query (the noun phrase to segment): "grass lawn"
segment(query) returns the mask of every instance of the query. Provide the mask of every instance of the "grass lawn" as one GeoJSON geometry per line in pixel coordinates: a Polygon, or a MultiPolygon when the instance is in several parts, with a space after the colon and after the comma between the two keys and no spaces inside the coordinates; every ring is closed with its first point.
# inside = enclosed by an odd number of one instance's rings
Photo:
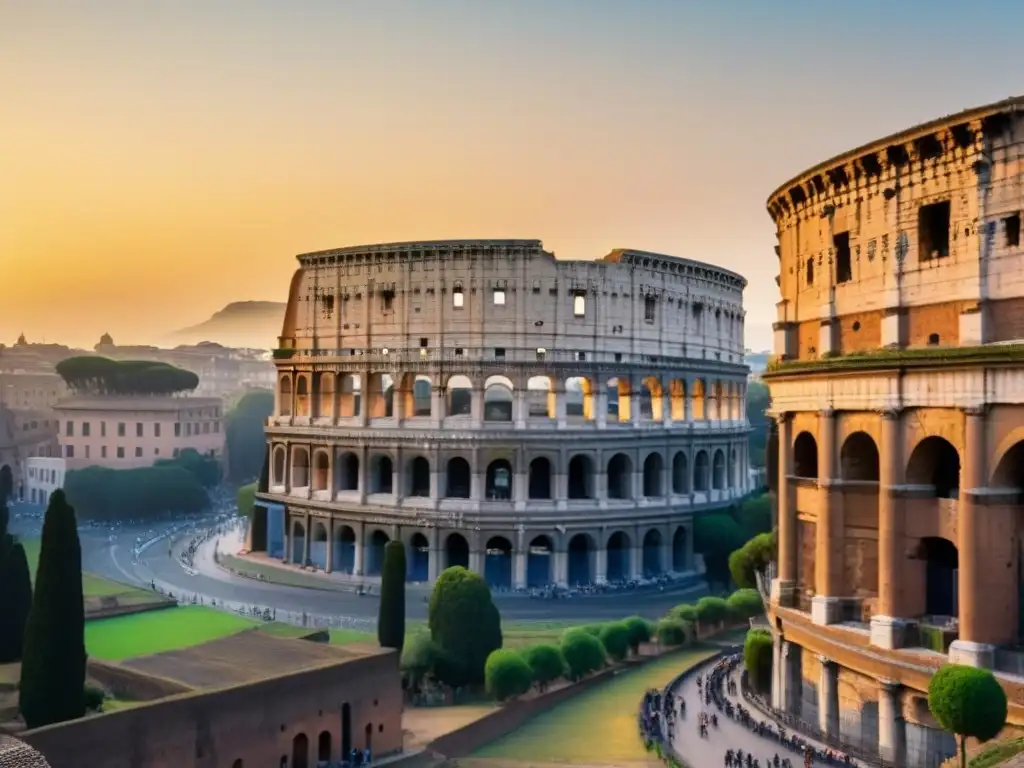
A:
{"type": "Polygon", "coordinates": [[[638,735],[636,717],[640,700],[647,689],[664,686],[676,675],[714,655],[715,650],[704,645],[671,654],[636,669],[621,673],[610,680],[561,704],[530,721],[509,735],[482,748],[472,757],[531,762],[617,765],[647,761],[649,757],[638,735]]]}
{"type": "Polygon", "coordinates": [[[86,625],[86,648],[90,656],[101,660],[114,661],[189,647],[232,634],[259,625],[259,621],[201,606],[187,606],[118,617],[88,621],[86,625]]]}
{"type": "Polygon", "coordinates": [[[1024,737],[997,742],[989,745],[968,760],[968,768],[995,768],[1011,758],[1024,752],[1024,737]]]}

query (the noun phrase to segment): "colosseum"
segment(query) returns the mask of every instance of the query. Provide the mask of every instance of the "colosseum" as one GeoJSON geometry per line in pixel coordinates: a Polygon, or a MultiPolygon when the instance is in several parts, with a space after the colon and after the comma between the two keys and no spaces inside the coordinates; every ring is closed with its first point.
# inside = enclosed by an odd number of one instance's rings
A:
{"type": "Polygon", "coordinates": [[[775,653],[772,705],[828,735],[901,764],[931,765],[952,746],[929,714],[925,693],[932,670],[948,660],[992,668],[1008,691],[1011,725],[1024,726],[1021,547],[1024,464],[1024,249],[1021,244],[1021,212],[1024,207],[1024,99],[1013,99],[933,121],[845,153],[796,176],[771,195],[767,208],[777,228],[780,296],[774,328],[776,357],[767,373],[778,437],[777,501],[779,550],[769,598],[775,653]]]}
{"type": "Polygon", "coordinates": [[[384,544],[395,538],[406,545],[410,581],[430,583],[446,567],[462,564],[502,589],[620,582],[665,572],[692,578],[700,563],[693,550],[693,515],[734,504],[749,492],[742,295],[744,278],[711,265],[639,251],[619,250],[593,261],[559,261],[536,240],[473,240],[402,243],[351,247],[299,255],[276,359],[278,370],[276,409],[268,427],[268,480],[252,530],[252,547],[289,562],[370,578],[380,575],[384,544]]]}

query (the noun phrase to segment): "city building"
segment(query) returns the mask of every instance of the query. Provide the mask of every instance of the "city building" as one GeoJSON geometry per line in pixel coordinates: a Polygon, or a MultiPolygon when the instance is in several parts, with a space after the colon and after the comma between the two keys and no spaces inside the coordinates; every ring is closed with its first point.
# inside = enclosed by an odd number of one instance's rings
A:
{"type": "Polygon", "coordinates": [[[0,370],[0,404],[13,410],[47,411],[60,399],[68,394],[67,388],[60,376],[53,372],[16,370],[10,371],[0,370]]]}
{"type": "Polygon", "coordinates": [[[95,465],[117,469],[149,466],[159,459],[176,458],[183,449],[193,449],[204,455],[222,456],[225,444],[222,401],[218,398],[169,396],[164,397],[72,396],[54,405],[61,453],[68,471],[95,465]]]}
{"type": "Polygon", "coordinates": [[[29,457],[24,460],[23,469],[21,499],[33,504],[47,504],[53,491],[63,487],[66,470],[66,464],[64,458],[54,457],[29,457]]]}
{"type": "Polygon", "coordinates": [[[733,505],[752,489],[748,458],[741,276],[708,264],[640,251],[617,250],[595,261],[559,261],[536,240],[473,240],[371,245],[301,255],[292,283],[277,358],[276,410],[267,429],[270,479],[252,529],[251,548],[291,562],[364,576],[379,575],[385,542],[399,539],[407,546],[410,580],[429,582],[452,564],[473,568],[494,585],[517,588],[622,581],[665,572],[694,572],[693,519],[696,514],[733,505]]]}
{"type": "Polygon", "coordinates": [[[776,644],[773,704],[839,738],[873,745],[894,764],[927,765],[953,746],[928,712],[926,691],[931,672],[946,661],[992,667],[1010,696],[1009,722],[1024,726],[1024,690],[1022,662],[1021,559],[1021,495],[1024,484],[1024,255],[1021,241],[1024,99],[1014,99],[943,118],[877,141],[817,165],[783,185],[769,197],[768,210],[777,227],[780,299],[774,329],[776,358],[762,377],[770,385],[778,438],[777,502],[779,549],[769,608],[776,644]]]}
{"type": "Polygon", "coordinates": [[[46,412],[15,411],[0,404],[0,496],[5,492],[13,499],[20,500],[25,498],[26,461],[32,457],[57,456],[59,451],[56,435],[56,419],[46,412]]]}

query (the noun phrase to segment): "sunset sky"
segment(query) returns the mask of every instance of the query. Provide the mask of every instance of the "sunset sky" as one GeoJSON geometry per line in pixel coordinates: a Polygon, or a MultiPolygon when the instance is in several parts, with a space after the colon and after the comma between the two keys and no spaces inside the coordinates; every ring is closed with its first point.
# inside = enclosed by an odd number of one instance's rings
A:
{"type": "Polygon", "coordinates": [[[769,348],[776,296],[774,234],[764,203],[774,187],[828,156],[924,120],[1024,92],[1020,53],[1024,3],[925,1],[618,0],[336,0],[329,2],[293,0],[0,0],[0,340],[9,343],[23,330],[30,339],[90,345],[106,330],[119,342],[150,341],[171,330],[199,322],[232,300],[284,299],[297,252],[378,241],[489,237],[539,238],[562,258],[595,258],[618,246],[645,249],[717,263],[747,276],[747,346],[769,348]]]}

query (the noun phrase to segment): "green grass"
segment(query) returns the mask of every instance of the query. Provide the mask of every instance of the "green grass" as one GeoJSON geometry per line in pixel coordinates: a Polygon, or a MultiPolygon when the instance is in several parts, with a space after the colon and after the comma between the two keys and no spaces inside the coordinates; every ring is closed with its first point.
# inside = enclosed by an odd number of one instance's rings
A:
{"type": "Polygon", "coordinates": [[[636,722],[636,712],[644,692],[652,687],[662,687],[678,674],[712,656],[716,651],[705,646],[697,646],[659,659],[636,669],[619,674],[612,679],[561,704],[533,719],[512,733],[482,748],[473,757],[525,761],[612,765],[645,760],[649,757],[639,737],[636,722]]]}
{"type": "Polygon", "coordinates": [[[968,768],[995,768],[1011,758],[1024,752],[1024,738],[1018,738],[993,744],[968,760],[968,768]]]}
{"type": "Polygon", "coordinates": [[[200,606],[187,606],[118,617],[88,621],[86,625],[86,645],[89,656],[102,660],[115,661],[189,647],[230,635],[257,625],[258,621],[200,606]]]}

